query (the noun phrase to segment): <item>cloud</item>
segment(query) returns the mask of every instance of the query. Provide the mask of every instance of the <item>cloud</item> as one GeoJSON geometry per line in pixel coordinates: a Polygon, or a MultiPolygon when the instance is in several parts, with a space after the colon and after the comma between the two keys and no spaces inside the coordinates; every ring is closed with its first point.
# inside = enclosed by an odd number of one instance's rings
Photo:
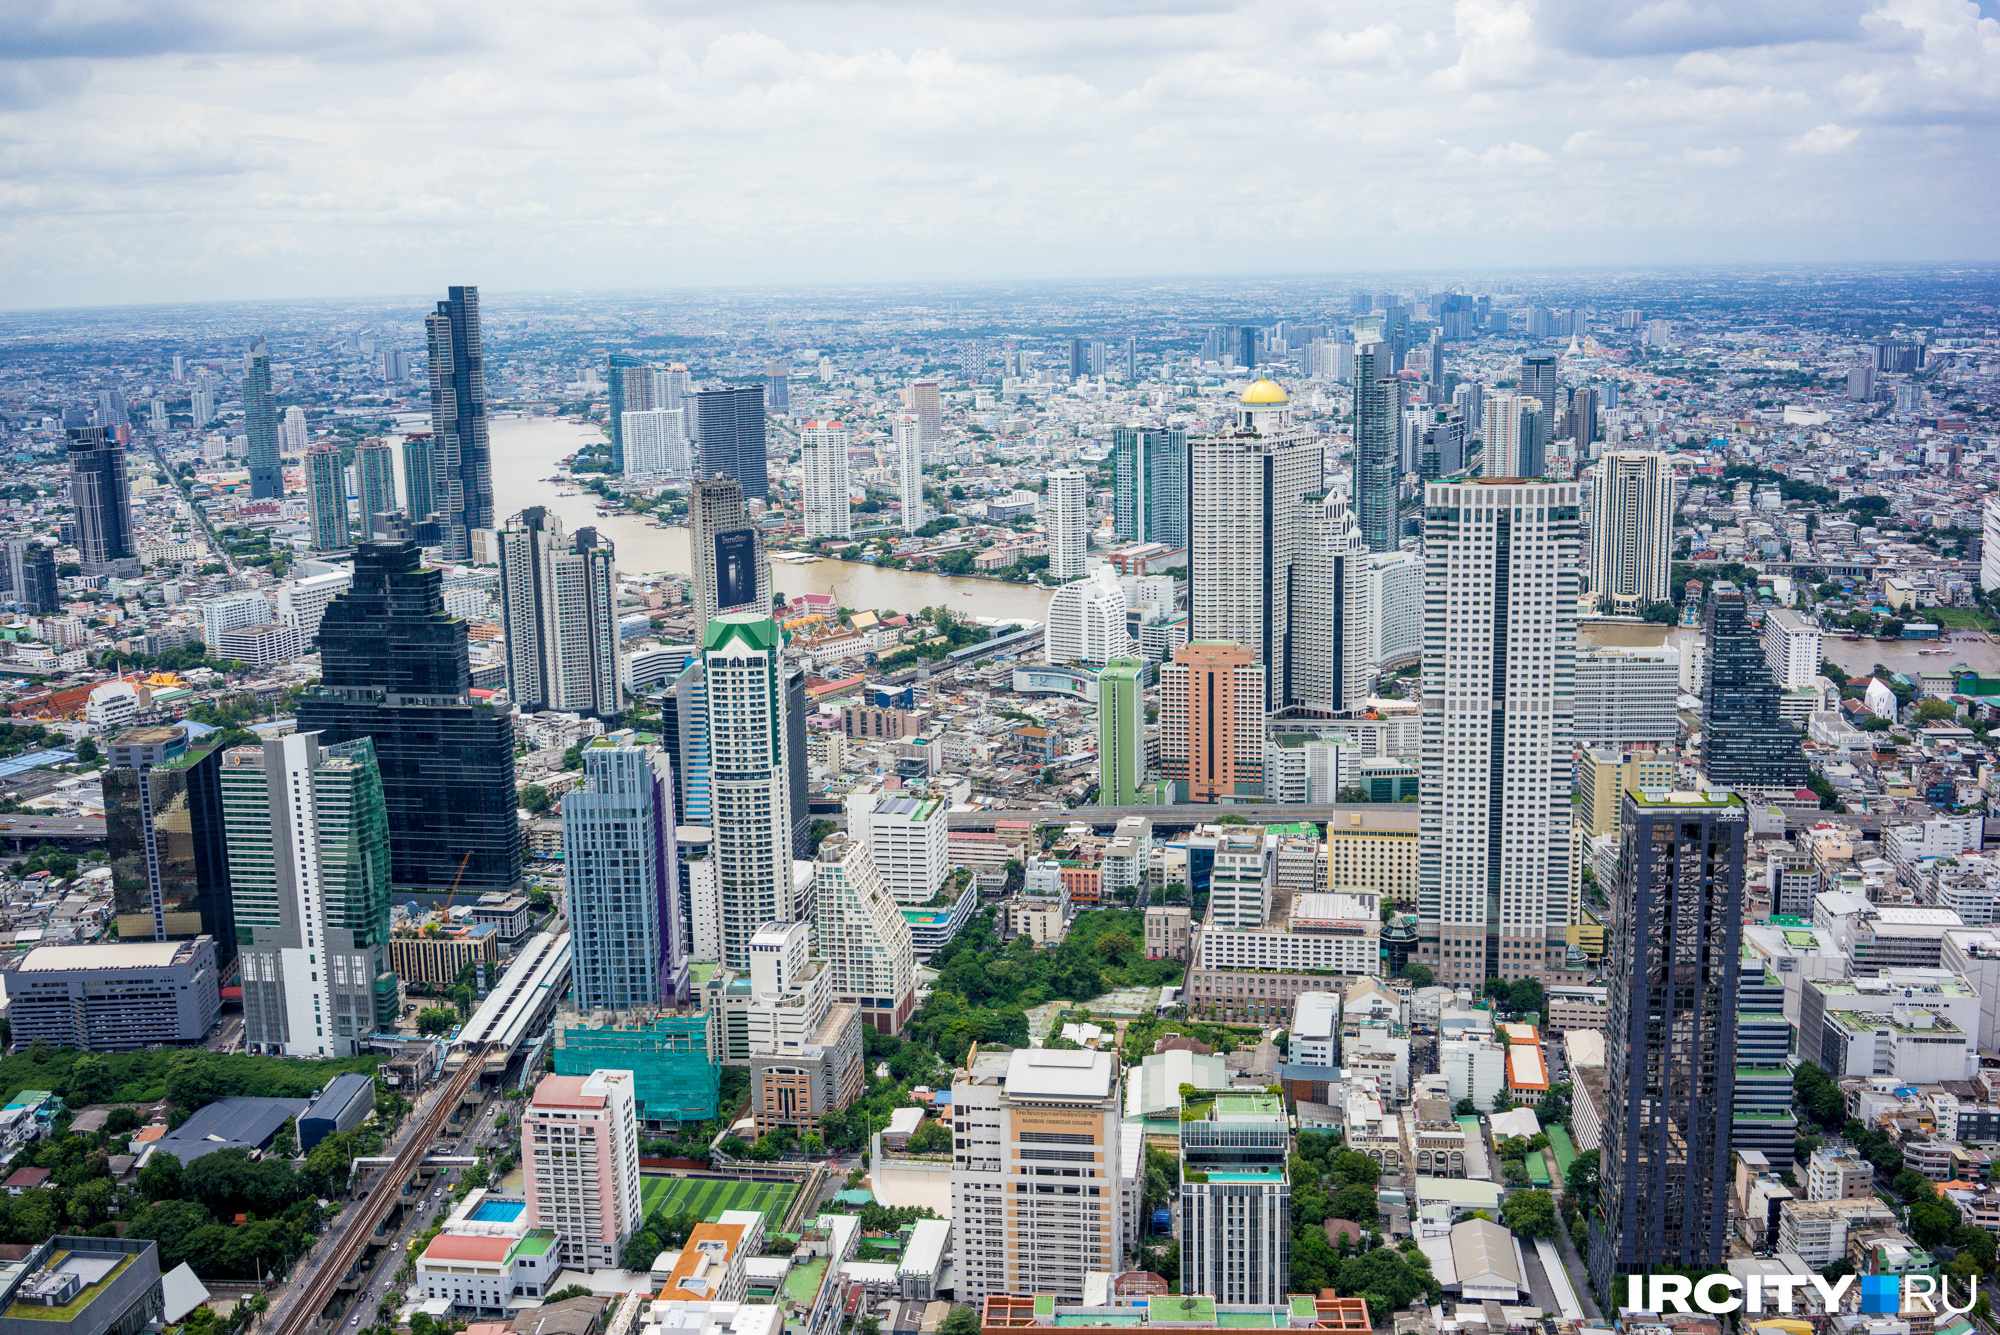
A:
{"type": "Polygon", "coordinates": [[[1802,135],[1786,141],[1784,146],[1789,152],[1819,155],[1837,153],[1846,149],[1853,144],[1860,134],[1859,129],[1848,129],[1830,122],[1818,126],[1802,135]]]}
{"type": "Polygon", "coordinates": [[[1537,36],[1552,47],[1587,57],[1624,57],[1680,54],[1701,49],[1728,49],[1800,42],[1856,42],[1863,38],[1861,21],[1869,6],[1865,0],[1647,0],[1542,0],[1536,19],[1537,36]]]}
{"type": "Polygon", "coordinates": [[[1717,168],[1736,166],[1742,162],[1745,156],[1742,148],[1730,146],[1702,149],[1690,148],[1683,150],[1682,159],[1695,166],[1717,168]]]}

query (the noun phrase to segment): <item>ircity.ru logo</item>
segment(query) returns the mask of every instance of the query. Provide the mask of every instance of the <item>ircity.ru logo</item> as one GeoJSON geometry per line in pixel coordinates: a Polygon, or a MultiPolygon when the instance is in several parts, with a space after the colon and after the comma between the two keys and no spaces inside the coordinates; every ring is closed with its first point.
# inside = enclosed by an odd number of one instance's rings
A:
{"type": "MultiPolygon", "coordinates": [[[[1721,1272],[1693,1279],[1675,1275],[1627,1276],[1627,1307],[1659,1313],[1699,1311],[1712,1314],[1792,1314],[1795,1294],[1802,1290],[1817,1293],[1825,1312],[1837,1311],[1853,1286],[1854,1275],[1828,1282],[1822,1275],[1750,1275],[1741,1280],[1721,1272]]],[[[1963,1305],[1952,1304],[1947,1287],[1931,1275],[1871,1275],[1860,1277],[1859,1310],[1862,1314],[1894,1314],[1907,1311],[1938,1313],[1968,1313],[1977,1298],[1977,1279],[1967,1280],[1963,1305]]]]}

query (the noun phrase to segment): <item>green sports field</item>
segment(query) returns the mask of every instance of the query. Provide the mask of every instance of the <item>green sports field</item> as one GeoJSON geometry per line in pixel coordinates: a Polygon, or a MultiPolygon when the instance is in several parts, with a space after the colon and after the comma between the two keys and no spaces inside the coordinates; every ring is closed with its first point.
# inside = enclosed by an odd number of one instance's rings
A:
{"type": "Polygon", "coordinates": [[[715,1222],[725,1210],[757,1210],[765,1216],[767,1230],[776,1230],[798,1189],[794,1184],[777,1182],[727,1181],[691,1179],[649,1175],[642,1177],[642,1198],[647,1219],[661,1213],[670,1218],[685,1211],[706,1222],[715,1222]]]}

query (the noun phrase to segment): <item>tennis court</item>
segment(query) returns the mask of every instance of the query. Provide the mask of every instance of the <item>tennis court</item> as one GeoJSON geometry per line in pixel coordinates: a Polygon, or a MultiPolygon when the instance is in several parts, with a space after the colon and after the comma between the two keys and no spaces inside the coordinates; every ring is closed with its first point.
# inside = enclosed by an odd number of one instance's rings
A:
{"type": "Polygon", "coordinates": [[[757,1210],[765,1216],[767,1230],[777,1229],[797,1191],[796,1185],[781,1182],[704,1180],[647,1175],[642,1178],[642,1199],[647,1218],[661,1213],[670,1218],[685,1211],[706,1222],[714,1222],[727,1210],[757,1210]]]}

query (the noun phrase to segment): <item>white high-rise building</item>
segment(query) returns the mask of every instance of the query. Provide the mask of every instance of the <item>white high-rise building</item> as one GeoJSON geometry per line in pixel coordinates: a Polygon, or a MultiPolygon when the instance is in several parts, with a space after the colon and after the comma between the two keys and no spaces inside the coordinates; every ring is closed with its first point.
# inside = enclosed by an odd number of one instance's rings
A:
{"type": "Polygon", "coordinates": [[[1617,450],[1605,454],[1596,466],[1591,499],[1591,591],[1605,603],[1604,610],[1631,614],[1669,597],[1672,550],[1673,472],[1668,455],[1661,452],[1617,450]]]}
{"type": "Polygon", "coordinates": [[[538,1083],[521,1118],[521,1153],[530,1226],[554,1231],[563,1267],[586,1271],[618,1267],[624,1246],[643,1220],[634,1075],[629,1070],[597,1070],[586,1076],[547,1075],[538,1083]]]}
{"type": "Polygon", "coordinates": [[[524,712],[554,710],[614,719],[623,709],[618,670],[617,586],[612,546],[591,527],[567,535],[559,518],[538,506],[518,512],[498,531],[501,599],[510,689],[515,705],[524,712]]]}
{"type": "Polygon", "coordinates": [[[1052,666],[1084,661],[1098,666],[1131,652],[1125,593],[1116,572],[1107,565],[1096,568],[1087,576],[1061,586],[1052,597],[1045,629],[1045,659],[1052,666]]]}
{"type": "Polygon", "coordinates": [[[626,463],[626,477],[683,477],[691,470],[685,408],[626,411],[621,416],[621,427],[626,463]]]}
{"type": "Polygon", "coordinates": [[[309,560],[298,563],[291,568],[291,577],[274,591],[277,614],[280,623],[297,626],[304,644],[312,644],[325,611],[335,597],[351,587],[353,579],[352,568],[342,565],[309,560]]]}
{"type": "Polygon", "coordinates": [[[930,902],[952,870],[946,816],[950,803],[943,797],[894,792],[885,794],[873,788],[857,789],[847,800],[849,833],[864,843],[896,902],[916,906],[930,902]]]}
{"type": "Polygon", "coordinates": [[[1775,608],[1766,611],[1763,634],[1763,646],[1774,684],[1781,691],[1797,691],[1811,688],[1819,676],[1823,660],[1823,634],[1820,626],[1812,617],[1791,609],[1775,608]]]}
{"type": "Polygon", "coordinates": [[[302,453],[308,446],[308,431],[307,418],[304,409],[295,405],[287,408],[279,425],[279,440],[281,453],[302,453]]]}
{"type": "Polygon", "coordinates": [[[1267,671],[1267,709],[1276,710],[1294,702],[1289,696],[1292,594],[1295,565],[1301,556],[1298,532],[1306,497],[1323,494],[1324,451],[1319,434],[1293,422],[1284,389],[1266,378],[1251,386],[1241,397],[1234,425],[1224,432],[1189,439],[1190,510],[1189,593],[1190,641],[1242,644],[1267,671]]]}
{"type": "Polygon", "coordinates": [[[1478,986],[1485,977],[1550,979],[1564,958],[1570,901],[1570,806],[1579,532],[1578,487],[1572,482],[1502,482],[1429,483],[1425,496],[1426,608],[1421,710],[1424,732],[1420,840],[1418,957],[1444,986],[1478,986]]]}
{"type": "MultiPolygon", "coordinates": [[[[656,409],[670,410],[691,408],[695,389],[690,373],[684,364],[674,363],[667,367],[655,370],[652,375],[652,402],[656,409]]],[[[688,413],[684,419],[692,427],[693,413],[688,413]]]]}
{"type": "Polygon", "coordinates": [[[885,1034],[899,1034],[915,1010],[915,961],[910,929],[863,840],[835,833],[822,843],[814,865],[816,930],[820,954],[825,961],[832,1000],[859,1005],[863,1023],[885,1034]]]}
{"type": "Polygon", "coordinates": [[[850,501],[850,475],[847,454],[851,433],[838,422],[815,422],[806,424],[800,431],[803,475],[802,490],[805,535],[809,539],[852,537],[850,501]]]}
{"type": "Polygon", "coordinates": [[[2000,493],[1986,498],[1983,512],[1982,525],[1983,541],[1979,583],[1988,594],[2000,589],[2000,493]]]}
{"type": "Polygon", "coordinates": [[[1319,712],[1341,712],[1362,708],[1373,687],[1375,676],[1369,641],[1372,556],[1345,496],[1337,492],[1325,497],[1307,497],[1298,520],[1299,556],[1294,565],[1290,619],[1293,639],[1287,700],[1319,712]]]}
{"type": "Polygon", "coordinates": [[[899,498],[902,506],[902,524],[906,531],[913,532],[928,523],[924,496],[920,428],[920,423],[913,417],[905,416],[898,419],[894,427],[894,443],[898,457],[899,498]]]}
{"type": "Polygon", "coordinates": [[[1400,551],[1372,554],[1369,572],[1369,624],[1368,635],[1370,662],[1378,672],[1384,664],[1403,660],[1421,652],[1423,641],[1424,592],[1424,565],[1421,553],[1400,551]]]}
{"type": "Polygon", "coordinates": [[[1067,582],[1082,577],[1085,571],[1089,531],[1088,508],[1090,485],[1089,475],[1077,468],[1051,470],[1047,475],[1041,513],[1047,538],[1050,575],[1067,582]]]}
{"type": "Polygon", "coordinates": [[[741,612],[710,620],[704,633],[703,665],[707,696],[714,859],[722,895],[722,964],[735,969],[749,968],[751,939],[765,924],[796,922],[799,909],[792,872],[790,795],[785,752],[787,702],[781,633],[770,617],[741,612]]]}
{"type": "Polygon", "coordinates": [[[1127,1217],[1121,1197],[1122,1115],[1117,1055],[1110,1051],[1035,1048],[976,1051],[952,1087],[954,1154],[951,1185],[959,1300],[977,1304],[990,1294],[1049,1294],[1072,1303],[1082,1301],[1087,1274],[1116,1272],[1125,1262],[1127,1217]],[[1078,1156],[1056,1161],[1055,1153],[1078,1156]]]}
{"type": "Polygon", "coordinates": [[[1484,398],[1482,431],[1483,447],[1481,473],[1487,479],[1539,478],[1544,470],[1540,426],[1543,404],[1541,399],[1532,395],[1496,394],[1484,398]]]}

